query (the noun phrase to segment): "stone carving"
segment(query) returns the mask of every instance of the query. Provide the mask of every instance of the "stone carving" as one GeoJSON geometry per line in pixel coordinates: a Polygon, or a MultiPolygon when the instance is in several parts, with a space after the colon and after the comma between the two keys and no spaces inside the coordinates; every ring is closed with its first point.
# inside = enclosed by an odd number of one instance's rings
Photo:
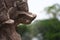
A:
{"type": "Polygon", "coordinates": [[[22,23],[25,24],[29,24],[30,23],[35,19],[36,15],[29,12],[27,0],[0,0],[0,40],[21,40],[21,39],[20,35],[16,32],[16,28],[18,24],[22,23]]]}

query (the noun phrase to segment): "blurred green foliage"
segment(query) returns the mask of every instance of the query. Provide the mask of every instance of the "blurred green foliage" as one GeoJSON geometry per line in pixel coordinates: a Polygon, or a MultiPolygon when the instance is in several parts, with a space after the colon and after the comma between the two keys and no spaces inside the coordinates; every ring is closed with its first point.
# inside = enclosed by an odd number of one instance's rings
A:
{"type": "Polygon", "coordinates": [[[27,25],[21,24],[23,25],[18,25],[17,30],[18,33],[22,35],[21,36],[25,34],[27,32],[29,32],[29,28],[28,30],[27,25]]]}
{"type": "MultiPolygon", "coordinates": [[[[39,23],[40,23],[39,26],[37,26],[39,33],[42,33],[43,34],[44,40],[60,40],[60,22],[56,19],[43,20],[43,21],[40,20],[40,21],[38,21],[35,25],[39,23]]],[[[36,27],[36,26],[35,27],[36,27]]]]}
{"type": "Polygon", "coordinates": [[[60,12],[60,4],[54,4],[54,5],[46,7],[44,10],[49,14],[53,14],[53,17],[56,18],[56,17],[60,12]]]}

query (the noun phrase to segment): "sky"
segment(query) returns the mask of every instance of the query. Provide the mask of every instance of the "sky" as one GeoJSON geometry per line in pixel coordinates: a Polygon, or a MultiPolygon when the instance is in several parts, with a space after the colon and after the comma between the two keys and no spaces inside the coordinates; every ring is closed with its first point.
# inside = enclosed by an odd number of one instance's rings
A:
{"type": "Polygon", "coordinates": [[[37,15],[36,19],[34,20],[41,19],[39,20],[48,19],[52,16],[51,15],[47,15],[45,11],[44,12],[44,8],[45,8],[52,5],[57,3],[60,4],[60,0],[28,0],[29,10],[29,12],[33,12],[32,13],[37,15]]]}

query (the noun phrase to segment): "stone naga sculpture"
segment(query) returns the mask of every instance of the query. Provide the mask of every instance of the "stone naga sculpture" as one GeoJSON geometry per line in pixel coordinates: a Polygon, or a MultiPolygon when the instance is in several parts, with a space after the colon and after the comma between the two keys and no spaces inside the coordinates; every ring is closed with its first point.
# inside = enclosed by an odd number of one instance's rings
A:
{"type": "Polygon", "coordinates": [[[18,24],[22,23],[25,24],[29,24],[30,23],[35,19],[36,15],[29,12],[27,0],[0,0],[0,40],[21,40],[21,39],[20,35],[16,32],[16,28],[18,24]]]}

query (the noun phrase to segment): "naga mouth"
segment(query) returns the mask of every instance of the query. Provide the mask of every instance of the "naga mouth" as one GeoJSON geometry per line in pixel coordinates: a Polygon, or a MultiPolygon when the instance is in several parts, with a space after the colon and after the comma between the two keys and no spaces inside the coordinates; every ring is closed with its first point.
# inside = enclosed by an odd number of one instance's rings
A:
{"type": "Polygon", "coordinates": [[[30,24],[36,17],[36,15],[34,14],[30,15],[29,16],[26,20],[25,19],[26,24],[30,24]]]}

